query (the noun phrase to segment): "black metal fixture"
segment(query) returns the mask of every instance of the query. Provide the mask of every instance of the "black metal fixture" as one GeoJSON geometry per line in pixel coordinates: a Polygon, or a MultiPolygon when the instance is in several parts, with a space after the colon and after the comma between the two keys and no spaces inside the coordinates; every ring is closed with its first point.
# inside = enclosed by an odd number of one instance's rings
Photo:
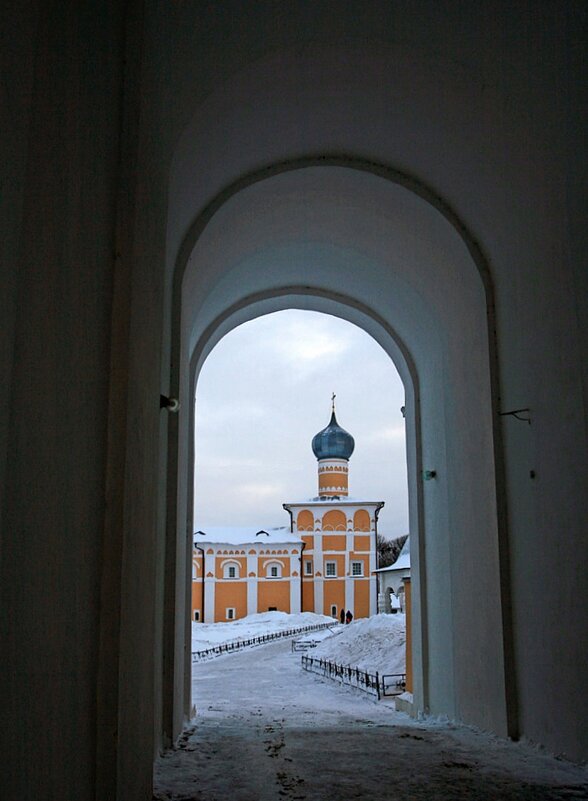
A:
{"type": "Polygon", "coordinates": [[[500,412],[498,416],[513,416],[518,420],[526,422],[530,425],[531,423],[530,412],[530,408],[522,408],[504,412],[500,412]],[[522,414],[526,414],[528,416],[519,416],[522,414]]]}

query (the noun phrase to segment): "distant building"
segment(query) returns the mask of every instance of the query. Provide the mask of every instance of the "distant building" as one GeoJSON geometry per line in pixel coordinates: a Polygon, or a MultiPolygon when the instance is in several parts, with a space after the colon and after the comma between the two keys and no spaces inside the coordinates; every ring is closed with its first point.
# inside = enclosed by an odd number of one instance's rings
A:
{"type": "Polygon", "coordinates": [[[378,612],[389,613],[396,611],[404,611],[404,578],[410,578],[410,537],[407,538],[396,560],[392,565],[374,570],[379,579],[378,604],[378,612]]]}
{"type": "Polygon", "coordinates": [[[354,438],[338,425],[333,407],[330,423],[312,439],[312,449],[318,461],[318,495],[310,500],[282,504],[290,516],[290,526],[279,528],[207,528],[194,533],[192,597],[192,620],[208,622],[222,622],[273,609],[288,612],[310,611],[338,618],[342,609],[351,611],[355,618],[369,617],[377,611],[376,568],[376,539],[378,515],[384,502],[353,499],[348,496],[348,463],[354,448],[354,438]]]}
{"type": "Polygon", "coordinates": [[[212,527],[194,534],[192,597],[192,619],[196,621],[217,622],[238,619],[260,611],[277,610],[295,613],[301,611],[300,555],[302,548],[302,540],[291,533],[289,527],[260,529],[255,527],[243,528],[220,528],[212,527]]]}

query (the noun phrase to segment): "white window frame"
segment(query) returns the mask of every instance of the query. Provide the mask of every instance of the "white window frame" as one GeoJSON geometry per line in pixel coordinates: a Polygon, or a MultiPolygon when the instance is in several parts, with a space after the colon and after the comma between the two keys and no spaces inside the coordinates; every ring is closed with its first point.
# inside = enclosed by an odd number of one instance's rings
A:
{"type": "Polygon", "coordinates": [[[226,619],[227,620],[235,620],[236,618],[236,608],[230,607],[225,609],[226,613],[225,615],[226,619]]]}
{"type": "Polygon", "coordinates": [[[233,562],[229,562],[224,565],[223,570],[223,578],[232,580],[240,578],[240,568],[238,563],[233,562]],[[234,571],[234,575],[230,575],[232,570],[234,571]]]}
{"type": "Polygon", "coordinates": [[[337,577],[337,562],[329,560],[330,561],[325,561],[325,578],[333,578],[337,577]],[[332,572],[329,572],[332,565],[332,572]]]}
{"type": "Polygon", "coordinates": [[[197,609],[193,611],[193,618],[195,622],[200,622],[200,611],[201,610],[197,609]]]}
{"type": "Polygon", "coordinates": [[[363,561],[355,560],[351,564],[351,573],[352,577],[361,577],[365,574],[363,569],[364,567],[363,561]],[[355,571],[356,566],[359,566],[359,572],[355,571]]]}
{"type": "Polygon", "coordinates": [[[336,605],[332,604],[331,607],[331,616],[334,618],[338,618],[338,609],[336,605]]]}
{"type": "Polygon", "coordinates": [[[282,565],[276,562],[271,562],[266,565],[266,578],[273,579],[278,579],[282,577],[282,565]],[[273,570],[277,571],[273,576],[273,570]]]}
{"type": "Polygon", "coordinates": [[[304,575],[309,576],[313,576],[312,560],[305,560],[305,571],[304,575]]]}

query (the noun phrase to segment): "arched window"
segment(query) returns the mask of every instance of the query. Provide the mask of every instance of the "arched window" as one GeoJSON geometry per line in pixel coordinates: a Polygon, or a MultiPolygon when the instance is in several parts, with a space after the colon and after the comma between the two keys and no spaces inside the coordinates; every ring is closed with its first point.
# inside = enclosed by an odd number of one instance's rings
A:
{"type": "Polygon", "coordinates": [[[226,579],[238,579],[240,575],[240,565],[236,562],[229,561],[224,563],[223,570],[223,577],[226,579]]]}
{"type": "Polygon", "coordinates": [[[266,577],[273,579],[282,578],[282,565],[277,562],[269,562],[266,566],[266,577]]]}

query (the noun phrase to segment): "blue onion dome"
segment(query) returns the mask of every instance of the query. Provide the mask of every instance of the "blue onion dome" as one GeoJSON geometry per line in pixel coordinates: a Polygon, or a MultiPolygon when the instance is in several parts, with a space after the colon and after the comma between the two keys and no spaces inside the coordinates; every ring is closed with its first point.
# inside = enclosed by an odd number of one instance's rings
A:
{"type": "Polygon", "coordinates": [[[339,458],[348,460],[352,454],[354,449],[354,438],[337,423],[334,409],[328,426],[314,436],[312,442],[312,449],[317,459],[339,458]]]}

